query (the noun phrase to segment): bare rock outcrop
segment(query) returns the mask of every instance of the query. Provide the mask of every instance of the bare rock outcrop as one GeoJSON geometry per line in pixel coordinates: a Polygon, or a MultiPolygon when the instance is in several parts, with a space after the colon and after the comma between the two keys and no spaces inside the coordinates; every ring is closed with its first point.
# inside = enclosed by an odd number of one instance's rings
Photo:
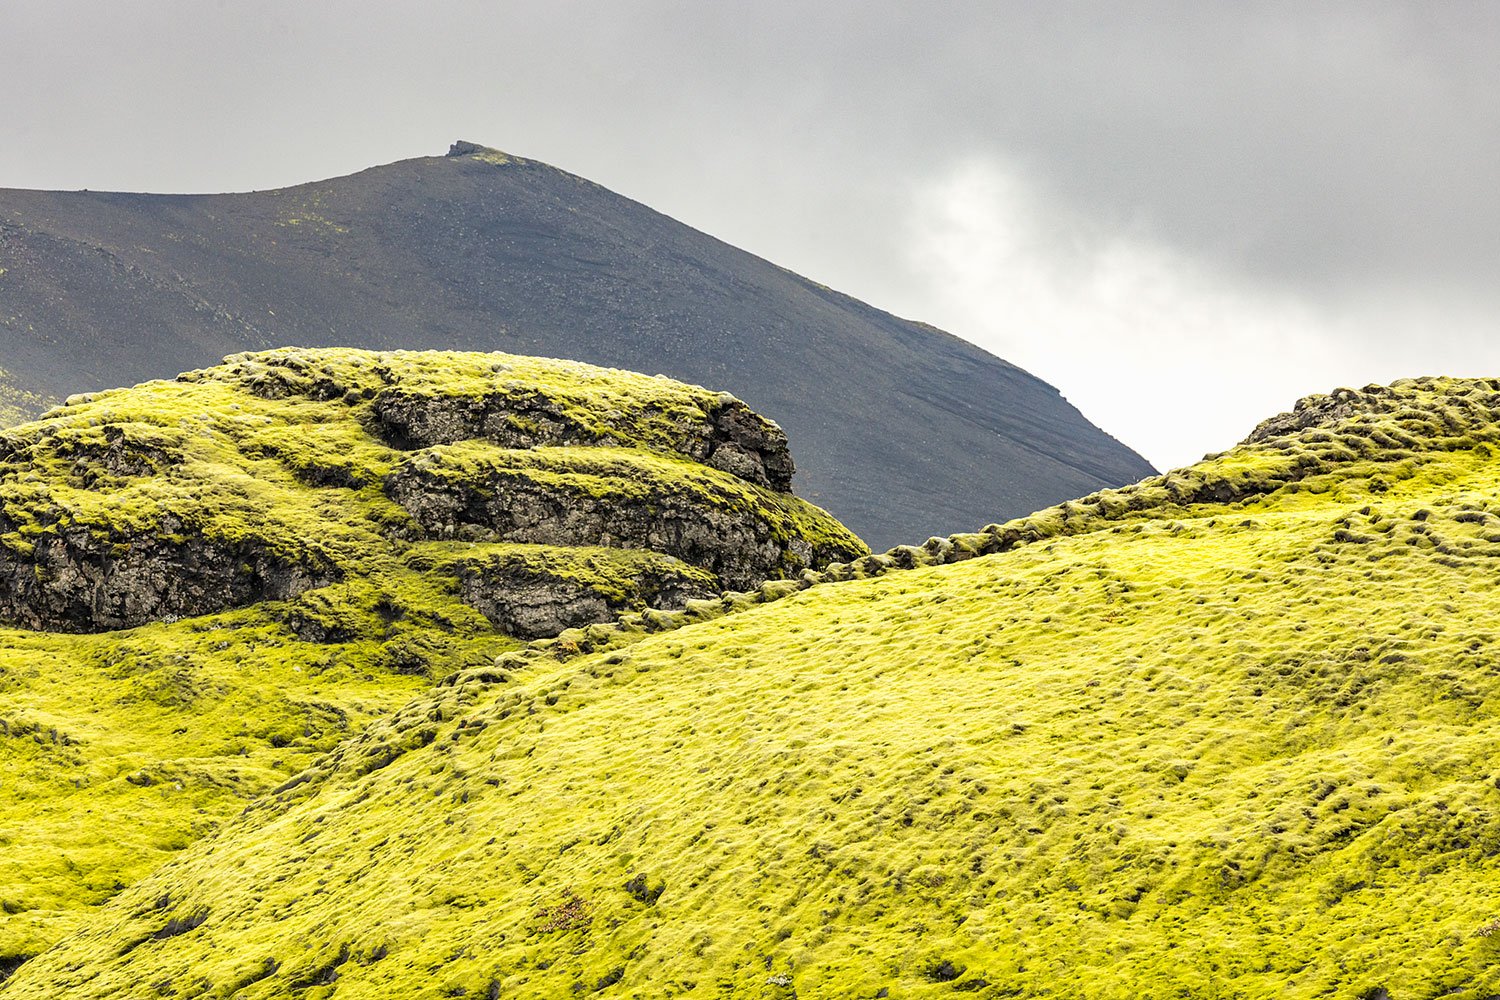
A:
{"type": "Polygon", "coordinates": [[[504,390],[477,397],[436,397],[396,387],[377,394],[371,405],[375,433],[394,447],[409,451],[468,440],[484,440],[508,449],[554,446],[609,446],[631,441],[642,433],[642,425],[651,421],[660,447],[763,487],[789,493],[795,468],[784,431],[729,394],[718,394],[712,410],[676,418],[663,430],[656,414],[648,408],[636,413],[618,412],[605,422],[590,426],[571,414],[563,403],[537,390],[504,390]]]}
{"type": "Polygon", "coordinates": [[[511,635],[527,640],[554,636],[569,628],[610,621],[624,611],[647,607],[675,610],[683,608],[688,600],[715,596],[715,590],[693,575],[650,567],[637,572],[627,589],[614,591],[562,576],[512,567],[493,568],[473,565],[461,568],[459,575],[461,598],[511,635]]]}
{"type": "Polygon", "coordinates": [[[728,501],[687,480],[652,479],[624,467],[610,480],[537,475],[531,470],[496,465],[469,469],[459,476],[440,461],[408,464],[387,479],[387,493],[408,511],[430,538],[490,540],[548,545],[591,544],[661,552],[714,573],[726,589],[747,589],[770,577],[778,577],[840,559],[856,558],[865,551],[855,540],[822,543],[796,533],[775,508],[728,501]]]}
{"type": "Polygon", "coordinates": [[[0,549],[0,619],[23,627],[68,632],[105,631],[269,600],[282,600],[335,581],[337,574],[332,567],[289,562],[254,544],[231,545],[194,535],[146,533],[134,535],[107,535],[75,525],[47,533],[27,555],[8,548],[0,549]]]}

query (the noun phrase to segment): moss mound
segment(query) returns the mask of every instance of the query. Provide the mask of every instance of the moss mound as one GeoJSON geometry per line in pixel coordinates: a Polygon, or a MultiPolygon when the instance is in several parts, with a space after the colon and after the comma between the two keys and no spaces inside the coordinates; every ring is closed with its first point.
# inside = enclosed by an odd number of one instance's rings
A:
{"type": "Polygon", "coordinates": [[[860,541],[822,511],[785,492],[793,468],[780,430],[729,396],[661,379],[564,362],[486,354],[287,350],[245,355],[178,379],[74,398],[41,420],[0,432],[0,621],[0,708],[0,970],[44,949],[84,920],[86,913],[348,738],[450,673],[486,669],[523,640],[652,606],[668,607],[867,551],[860,541]],[[465,501],[441,521],[429,516],[439,494],[423,492],[440,472],[443,489],[465,501]]]}
{"type": "Polygon", "coordinates": [[[401,550],[430,537],[659,549],[724,576],[723,585],[742,587],[865,551],[861,543],[828,515],[788,494],[793,466],[782,433],[734,398],[665,380],[570,363],[499,355],[318,350],[249,354],[175,380],[76,398],[44,419],[0,434],[0,618],[28,628],[97,632],[291,597],[351,578],[384,577],[401,550]]]}

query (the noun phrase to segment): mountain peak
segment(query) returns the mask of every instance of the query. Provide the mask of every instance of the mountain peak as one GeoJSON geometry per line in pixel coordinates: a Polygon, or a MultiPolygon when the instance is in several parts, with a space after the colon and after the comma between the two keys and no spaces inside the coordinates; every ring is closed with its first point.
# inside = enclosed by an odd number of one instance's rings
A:
{"type": "Polygon", "coordinates": [[[461,139],[452,143],[446,155],[449,158],[469,158],[498,165],[526,162],[500,150],[461,139]]]}
{"type": "Polygon", "coordinates": [[[1002,520],[1154,474],[1149,464],[1092,425],[1051,386],[957,338],[921,327],[825,288],[560,169],[460,138],[448,150],[344,177],[268,192],[172,199],[120,194],[107,200],[77,193],[0,191],[0,247],[4,308],[0,321],[0,415],[30,416],[69,393],[172,376],[239,352],[289,342],[309,347],[442,348],[566,358],[723,388],[781,424],[798,446],[799,488],[879,549],[991,519],[1002,520]]]}

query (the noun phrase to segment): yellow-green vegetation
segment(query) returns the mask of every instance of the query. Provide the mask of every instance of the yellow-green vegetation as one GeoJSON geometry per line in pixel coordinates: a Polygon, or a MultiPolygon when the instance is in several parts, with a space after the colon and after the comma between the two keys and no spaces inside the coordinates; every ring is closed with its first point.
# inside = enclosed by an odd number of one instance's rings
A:
{"type": "MultiPolygon", "coordinates": [[[[99,905],[354,734],[453,672],[487,667],[519,643],[506,627],[518,620],[538,635],[631,609],[716,594],[722,582],[712,570],[654,549],[651,537],[634,549],[592,530],[563,486],[585,480],[617,506],[625,492],[647,507],[669,494],[684,525],[737,513],[780,543],[759,579],[867,550],[825,512],[778,491],[689,459],[716,461],[767,481],[790,467],[779,431],[729,396],[674,382],[564,362],[501,355],[287,350],[242,356],[178,379],[71,399],[41,420],[0,432],[0,620],[35,629],[0,628],[0,972],[54,943],[99,905]],[[425,495],[392,496],[397,477],[455,454],[483,469],[504,467],[542,516],[527,523],[552,544],[508,542],[504,524],[475,514],[458,534],[424,525],[425,495]],[[609,481],[649,474],[651,487],[609,481]],[[526,614],[491,620],[520,601],[526,614]]],[[[448,463],[446,483],[507,509],[494,481],[468,481],[448,463]]]]}
{"type": "Polygon", "coordinates": [[[1200,465],[974,533],[870,557],[668,613],[636,613],[470,667],[378,722],[117,897],[64,943],[21,967],[4,996],[419,997],[729,996],[738,997],[1489,997],[1500,993],[1500,673],[1495,650],[1500,562],[1500,383],[1424,379],[1311,402],[1259,429],[1250,443],[1200,465]]]}
{"type": "MultiPolygon", "coordinates": [[[[89,631],[292,596],[336,581],[377,580],[389,590],[403,580],[402,557],[416,542],[436,538],[564,544],[612,544],[665,551],[716,570],[724,546],[686,543],[721,527],[721,511],[730,510],[746,537],[729,582],[741,585],[865,552],[863,544],[826,513],[785,493],[792,472],[783,434],[732,397],[660,379],[569,363],[499,355],[325,351],[252,354],[181,378],[72,400],[42,420],[0,434],[0,570],[11,586],[0,589],[0,615],[20,624],[89,631]]],[[[405,615],[400,599],[380,597],[405,615]]]]}
{"type": "Polygon", "coordinates": [[[0,631],[0,909],[0,965],[37,953],[83,921],[85,909],[103,902],[243,807],[246,800],[270,790],[375,717],[388,713],[430,684],[430,678],[390,669],[379,632],[336,645],[304,642],[260,610],[248,610],[106,635],[72,636],[0,631]]]}

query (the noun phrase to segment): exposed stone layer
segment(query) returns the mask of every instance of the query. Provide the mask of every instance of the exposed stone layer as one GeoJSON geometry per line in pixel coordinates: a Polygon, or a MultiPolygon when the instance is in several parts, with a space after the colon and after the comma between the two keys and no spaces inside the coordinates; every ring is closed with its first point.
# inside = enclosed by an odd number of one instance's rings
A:
{"type": "Polygon", "coordinates": [[[493,465],[454,476],[451,468],[435,463],[407,465],[388,478],[387,490],[432,538],[520,542],[547,545],[589,544],[663,552],[715,574],[726,589],[747,589],[763,580],[863,554],[861,548],[850,545],[818,544],[792,532],[775,509],[727,501],[689,480],[632,478],[628,466],[602,482],[591,477],[544,478],[524,469],[493,465]]]}
{"type": "MultiPolygon", "coordinates": [[[[393,447],[410,450],[479,439],[507,448],[617,445],[638,419],[618,418],[620,435],[582,425],[561,403],[529,388],[499,391],[480,397],[434,398],[398,388],[380,392],[373,401],[376,432],[393,447]]],[[[729,394],[719,394],[716,406],[696,420],[676,419],[666,442],[672,451],[755,484],[789,493],[795,468],[784,432],[729,394]]]]}
{"type": "Polygon", "coordinates": [[[0,619],[25,627],[70,632],[106,631],[270,600],[283,600],[334,581],[337,575],[331,568],[289,563],[254,545],[230,546],[199,537],[140,535],[115,539],[75,525],[41,537],[29,558],[8,549],[0,549],[0,619]]]}
{"type": "Polygon", "coordinates": [[[470,565],[460,571],[461,598],[511,635],[527,640],[554,636],[569,628],[610,621],[622,612],[643,606],[680,611],[690,599],[713,597],[714,590],[690,574],[669,572],[659,568],[644,568],[636,575],[630,593],[612,595],[583,582],[518,568],[489,569],[470,565]]]}

